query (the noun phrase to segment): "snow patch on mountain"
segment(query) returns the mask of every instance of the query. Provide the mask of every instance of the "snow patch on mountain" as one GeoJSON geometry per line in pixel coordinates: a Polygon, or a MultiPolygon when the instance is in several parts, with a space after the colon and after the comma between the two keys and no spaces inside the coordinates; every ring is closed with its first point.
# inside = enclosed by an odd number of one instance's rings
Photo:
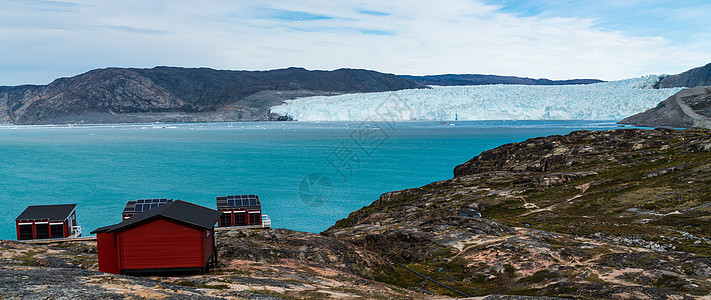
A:
{"type": "Polygon", "coordinates": [[[658,75],[650,75],[645,77],[585,85],[539,86],[513,85],[453,86],[445,87],[435,86],[430,89],[412,89],[388,92],[350,94],[335,96],[322,96],[301,98],[287,101],[283,104],[271,108],[271,112],[289,116],[298,121],[343,121],[382,120],[617,120],[646,110],[655,106],[661,101],[678,92],[682,88],[652,89],[653,85],[660,80],[658,75]]]}

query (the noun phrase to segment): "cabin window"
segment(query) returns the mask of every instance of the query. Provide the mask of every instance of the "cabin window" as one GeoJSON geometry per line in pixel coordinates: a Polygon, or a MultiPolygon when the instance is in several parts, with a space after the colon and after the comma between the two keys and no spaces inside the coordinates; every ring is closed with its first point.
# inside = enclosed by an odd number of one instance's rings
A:
{"type": "Polygon", "coordinates": [[[54,225],[50,225],[51,234],[51,238],[63,238],[64,236],[64,228],[63,224],[58,224],[54,225]]]}
{"type": "Polygon", "coordinates": [[[261,217],[259,213],[249,213],[249,224],[252,225],[260,225],[261,223],[261,217]]]}
{"type": "Polygon", "coordinates": [[[48,223],[40,224],[36,223],[35,225],[36,229],[36,238],[39,239],[45,239],[50,238],[49,233],[49,225],[48,223]]]}
{"type": "Polygon", "coordinates": [[[235,221],[234,225],[237,226],[245,226],[246,224],[246,212],[235,212],[234,215],[234,221],[235,221]]]}
{"type": "Polygon", "coordinates": [[[220,217],[220,226],[232,226],[231,221],[231,213],[222,213],[222,215],[220,217]]]}
{"type": "Polygon", "coordinates": [[[33,239],[34,237],[32,224],[27,224],[29,225],[19,225],[19,240],[26,240],[33,239]]]}

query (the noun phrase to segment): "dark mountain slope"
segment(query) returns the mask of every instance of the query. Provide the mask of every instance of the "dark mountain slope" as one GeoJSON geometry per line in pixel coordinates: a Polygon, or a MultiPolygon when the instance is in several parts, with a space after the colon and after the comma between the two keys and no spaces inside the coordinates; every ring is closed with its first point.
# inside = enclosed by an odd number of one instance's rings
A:
{"type": "Polygon", "coordinates": [[[711,63],[704,66],[692,69],[682,73],[663,77],[655,84],[654,88],[662,88],[689,87],[683,90],[661,102],[657,106],[646,111],[626,118],[619,122],[623,124],[633,124],[638,126],[657,127],[666,127],[689,128],[693,127],[706,128],[711,128],[711,63]]]}
{"type": "Polygon", "coordinates": [[[568,85],[589,84],[603,82],[602,80],[592,79],[551,80],[547,79],[537,79],[520,77],[491,75],[471,74],[445,74],[443,75],[432,75],[420,76],[400,75],[400,77],[425,85],[451,86],[472,85],[510,84],[521,85],[568,85]]]}
{"type": "Polygon", "coordinates": [[[150,69],[135,69],[115,68],[99,69],[69,78],[62,78],[44,86],[32,86],[0,87],[0,122],[19,124],[145,122],[160,121],[212,121],[271,120],[279,118],[269,113],[269,109],[287,99],[306,96],[364,92],[375,92],[424,87],[418,84],[391,74],[385,74],[367,70],[343,69],[332,71],[311,71],[301,68],[294,68],[266,71],[233,71],[196,68],[157,67],[150,69]]]}
{"type": "Polygon", "coordinates": [[[623,119],[618,123],[627,124],[633,124],[638,126],[657,127],[666,127],[689,128],[694,127],[711,129],[711,86],[701,86],[682,90],[661,102],[657,106],[646,111],[623,119]]]}
{"type": "Polygon", "coordinates": [[[688,87],[707,86],[711,86],[711,63],[704,66],[692,69],[682,73],[663,77],[660,81],[655,87],[656,88],[688,87]]]}

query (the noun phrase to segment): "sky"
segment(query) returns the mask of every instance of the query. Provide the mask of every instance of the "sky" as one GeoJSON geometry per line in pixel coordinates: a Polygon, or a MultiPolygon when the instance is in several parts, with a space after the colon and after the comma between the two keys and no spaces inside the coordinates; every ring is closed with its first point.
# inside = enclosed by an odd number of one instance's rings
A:
{"type": "Polygon", "coordinates": [[[491,74],[556,79],[587,78],[614,80],[654,74],[675,74],[711,62],[711,4],[706,1],[608,0],[587,1],[537,0],[448,0],[426,1],[398,0],[352,0],[346,1],[304,0],[270,0],[258,1],[224,0],[186,1],[180,0],[64,1],[0,0],[0,85],[47,84],[56,78],[74,76],[96,68],[117,67],[150,68],[156,66],[201,67],[235,70],[265,70],[295,66],[309,69],[330,70],[341,68],[364,68],[388,73],[416,75],[439,74],[491,74]]]}

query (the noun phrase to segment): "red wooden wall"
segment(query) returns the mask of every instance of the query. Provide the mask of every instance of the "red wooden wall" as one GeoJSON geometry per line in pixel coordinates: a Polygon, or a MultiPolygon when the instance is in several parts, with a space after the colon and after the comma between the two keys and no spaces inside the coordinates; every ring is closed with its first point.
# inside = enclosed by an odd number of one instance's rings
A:
{"type": "Polygon", "coordinates": [[[205,263],[203,256],[203,231],[195,228],[164,219],[156,219],[118,233],[121,253],[121,269],[171,268],[192,267],[203,267],[205,263]]]}
{"type": "Polygon", "coordinates": [[[108,233],[102,232],[97,234],[98,260],[99,258],[99,271],[104,272],[116,274],[120,274],[120,269],[118,257],[117,238],[115,233],[108,233]]]}
{"type": "Polygon", "coordinates": [[[159,218],[121,231],[110,233],[97,233],[97,239],[99,258],[99,271],[118,274],[123,269],[182,268],[204,267],[214,248],[214,231],[196,228],[169,219],[159,218]]]}

